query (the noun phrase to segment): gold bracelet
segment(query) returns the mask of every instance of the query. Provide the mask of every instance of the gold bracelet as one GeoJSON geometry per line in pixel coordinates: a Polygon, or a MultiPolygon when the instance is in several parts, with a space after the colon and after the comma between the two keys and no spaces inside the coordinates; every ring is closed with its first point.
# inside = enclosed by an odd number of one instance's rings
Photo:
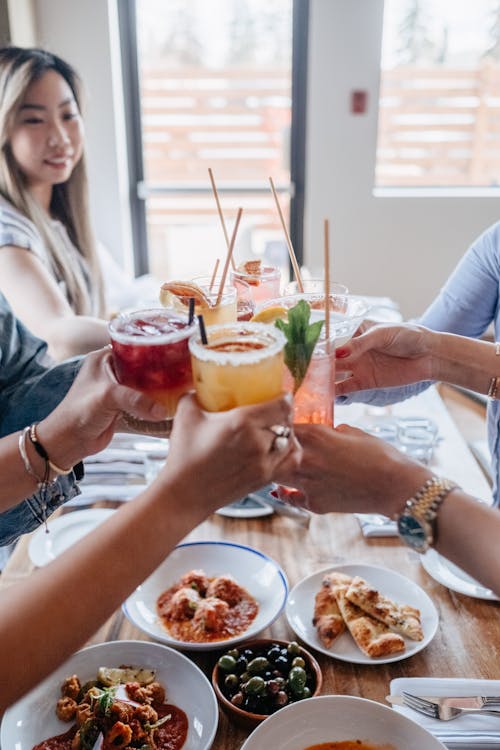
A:
{"type": "Polygon", "coordinates": [[[500,398],[499,394],[500,382],[500,376],[493,376],[490,381],[489,387],[487,392],[487,396],[492,399],[496,399],[500,398]]]}
{"type": "Polygon", "coordinates": [[[42,485],[44,481],[34,470],[28,455],[26,448],[26,438],[30,428],[26,427],[22,432],[19,437],[18,444],[19,453],[23,462],[26,472],[36,481],[38,485],[42,485]]]}

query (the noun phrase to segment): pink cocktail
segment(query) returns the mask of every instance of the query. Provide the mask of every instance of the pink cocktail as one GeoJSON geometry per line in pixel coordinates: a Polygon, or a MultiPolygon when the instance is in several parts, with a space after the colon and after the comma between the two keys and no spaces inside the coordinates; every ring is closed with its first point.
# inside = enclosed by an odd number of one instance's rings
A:
{"type": "Polygon", "coordinates": [[[188,347],[188,339],[196,329],[195,323],[189,324],[187,319],[173,310],[165,309],[151,309],[138,311],[118,316],[111,321],[109,328],[113,352],[115,373],[120,383],[141,391],[165,406],[167,411],[167,420],[162,423],[147,422],[126,415],[126,422],[132,427],[142,432],[169,432],[179,399],[193,387],[190,353],[188,347]]]}
{"type": "Polygon", "coordinates": [[[265,301],[276,297],[280,294],[281,278],[280,269],[272,266],[264,266],[260,260],[244,262],[231,272],[231,282],[236,287],[238,299],[238,320],[249,320],[258,306],[265,301]]]}

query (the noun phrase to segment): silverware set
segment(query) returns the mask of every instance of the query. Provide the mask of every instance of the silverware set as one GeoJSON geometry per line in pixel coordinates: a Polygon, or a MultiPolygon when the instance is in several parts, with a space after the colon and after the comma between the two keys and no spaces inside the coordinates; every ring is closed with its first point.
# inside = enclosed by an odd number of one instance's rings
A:
{"type": "Polygon", "coordinates": [[[455,696],[446,697],[436,696],[416,696],[410,693],[403,691],[401,696],[387,696],[386,700],[393,705],[403,705],[430,718],[446,721],[455,719],[464,714],[481,714],[494,715],[500,717],[500,696],[473,696],[469,697],[455,696]]]}

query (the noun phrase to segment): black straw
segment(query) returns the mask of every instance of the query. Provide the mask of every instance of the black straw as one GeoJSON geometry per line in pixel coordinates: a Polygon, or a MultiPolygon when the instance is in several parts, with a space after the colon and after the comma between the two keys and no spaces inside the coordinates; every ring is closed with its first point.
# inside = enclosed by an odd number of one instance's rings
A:
{"type": "Polygon", "coordinates": [[[198,319],[201,338],[202,344],[207,345],[208,344],[208,340],[207,336],[204,322],[203,315],[199,314],[197,317],[198,319]]]}
{"type": "Polygon", "coordinates": [[[190,297],[189,300],[189,315],[188,322],[189,326],[191,326],[193,322],[194,319],[195,301],[194,297],[190,297]]]}

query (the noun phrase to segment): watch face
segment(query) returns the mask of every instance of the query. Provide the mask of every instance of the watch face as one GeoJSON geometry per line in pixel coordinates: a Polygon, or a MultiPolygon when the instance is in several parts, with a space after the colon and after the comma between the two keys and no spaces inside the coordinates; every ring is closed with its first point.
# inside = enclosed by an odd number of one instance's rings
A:
{"type": "Polygon", "coordinates": [[[407,545],[420,552],[425,551],[428,547],[428,538],[426,530],[420,521],[410,515],[402,514],[398,520],[398,532],[407,545]]]}

